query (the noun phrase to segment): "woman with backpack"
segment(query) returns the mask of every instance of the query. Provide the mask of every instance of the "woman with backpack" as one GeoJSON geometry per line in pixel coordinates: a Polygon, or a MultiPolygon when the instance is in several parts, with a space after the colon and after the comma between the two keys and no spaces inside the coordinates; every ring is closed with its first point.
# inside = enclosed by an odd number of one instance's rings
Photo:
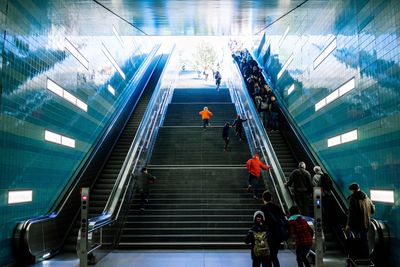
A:
{"type": "Polygon", "coordinates": [[[251,246],[252,267],[260,267],[262,264],[262,267],[271,267],[271,262],[269,257],[270,255],[270,251],[268,242],[269,234],[267,230],[267,227],[265,223],[265,217],[263,211],[255,211],[253,218],[254,222],[253,227],[249,231],[245,239],[245,243],[251,246]]]}

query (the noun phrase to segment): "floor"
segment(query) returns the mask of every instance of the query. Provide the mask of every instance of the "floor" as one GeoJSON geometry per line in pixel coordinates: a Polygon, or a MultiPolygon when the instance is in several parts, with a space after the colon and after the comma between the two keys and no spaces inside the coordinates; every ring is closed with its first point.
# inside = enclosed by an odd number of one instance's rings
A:
{"type": "MultiPolygon", "coordinates": [[[[114,252],[109,254],[98,262],[95,266],[98,267],[123,266],[148,267],[229,267],[251,267],[250,251],[246,250],[240,250],[238,251],[170,251],[164,252],[156,251],[114,252]]],[[[64,267],[79,266],[79,263],[75,255],[64,255],[30,266],[33,267],[64,267]]],[[[279,259],[282,267],[297,267],[294,253],[288,250],[279,251],[279,259]]],[[[324,267],[338,267],[345,266],[344,259],[337,259],[327,256],[324,260],[324,267]]]]}

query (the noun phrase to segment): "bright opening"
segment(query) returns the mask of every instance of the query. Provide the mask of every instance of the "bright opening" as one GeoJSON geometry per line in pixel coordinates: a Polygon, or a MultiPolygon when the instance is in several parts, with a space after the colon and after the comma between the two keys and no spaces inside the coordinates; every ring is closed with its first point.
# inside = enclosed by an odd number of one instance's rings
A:
{"type": "Polygon", "coordinates": [[[394,203],[394,190],[370,190],[370,196],[372,201],[388,203],[394,203]]]}
{"type": "Polygon", "coordinates": [[[33,192],[32,190],[16,190],[14,191],[8,191],[8,204],[10,204],[25,203],[32,202],[32,198],[33,192]]]}

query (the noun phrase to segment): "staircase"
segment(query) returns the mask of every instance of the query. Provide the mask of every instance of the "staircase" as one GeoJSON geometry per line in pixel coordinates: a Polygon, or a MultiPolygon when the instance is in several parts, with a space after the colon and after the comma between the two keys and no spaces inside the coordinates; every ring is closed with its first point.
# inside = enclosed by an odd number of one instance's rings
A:
{"type": "Polygon", "coordinates": [[[219,93],[215,89],[200,87],[184,88],[175,89],[171,102],[168,107],[163,125],[159,130],[157,138],[148,167],[150,172],[157,177],[156,183],[151,185],[149,203],[143,213],[139,211],[139,195],[135,197],[127,214],[120,238],[119,249],[230,249],[245,248],[243,241],[248,230],[251,226],[253,213],[260,207],[261,202],[253,199],[251,194],[245,192],[248,174],[245,168],[245,162],[250,156],[249,147],[245,141],[240,142],[231,129],[231,135],[230,152],[223,152],[222,127],[225,121],[232,122],[236,114],[234,105],[231,100],[228,89],[220,89],[219,93]],[[201,119],[198,113],[206,105],[214,114],[210,121],[212,126],[204,132],[201,126],[201,119]]]}
{"type": "MultiPolygon", "coordinates": [[[[89,218],[94,217],[101,214],[106,204],[125,159],[136,133],[151,97],[159,79],[167,59],[167,55],[162,55],[154,72],[142,94],[141,98],[137,104],[133,113],[109,157],[106,163],[90,193],[90,197],[89,218]]],[[[80,221],[78,218],[74,224],[63,247],[63,252],[75,252],[78,233],[80,226],[80,221]]]]}

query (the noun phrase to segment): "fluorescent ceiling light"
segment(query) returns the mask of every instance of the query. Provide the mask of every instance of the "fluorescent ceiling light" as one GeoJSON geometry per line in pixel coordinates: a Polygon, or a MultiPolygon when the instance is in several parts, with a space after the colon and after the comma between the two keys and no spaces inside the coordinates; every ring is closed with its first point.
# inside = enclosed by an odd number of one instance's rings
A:
{"type": "Polygon", "coordinates": [[[386,203],[390,203],[394,204],[394,190],[372,190],[371,188],[370,192],[370,196],[372,201],[382,202],[386,203]]]}
{"type": "Polygon", "coordinates": [[[66,37],[65,40],[65,49],[66,49],[83,65],[88,71],[89,67],[89,62],[79,51],[66,37]]]}
{"type": "Polygon", "coordinates": [[[330,147],[353,141],[358,139],[358,133],[357,129],[356,129],[349,132],[341,134],[331,138],[329,138],[327,143],[328,147],[330,147]]]}
{"type": "Polygon", "coordinates": [[[86,112],[87,112],[87,104],[86,104],[64,89],[53,81],[51,79],[47,78],[47,89],[48,89],[53,92],[62,97],[74,105],[80,108],[86,112]]]}
{"type": "Polygon", "coordinates": [[[340,87],[338,89],[340,97],[341,96],[347,93],[353,89],[355,88],[355,78],[353,78],[347,82],[340,87]]]}
{"type": "Polygon", "coordinates": [[[337,45],[336,38],[335,39],[331,41],[331,42],[320,54],[314,61],[313,64],[315,70],[325,59],[327,57],[336,49],[337,45]]]}
{"type": "Polygon", "coordinates": [[[315,111],[317,111],[322,108],[326,105],[326,98],[323,99],[317,103],[315,105],[315,111]]]}
{"type": "Polygon", "coordinates": [[[295,85],[293,84],[289,87],[288,91],[288,95],[289,95],[294,91],[295,87],[295,85]]]}
{"type": "Polygon", "coordinates": [[[32,202],[32,198],[33,192],[32,190],[14,190],[12,191],[8,191],[8,204],[26,203],[31,202],[32,202]]]}
{"type": "Polygon", "coordinates": [[[328,147],[330,147],[335,146],[340,144],[341,142],[340,136],[336,136],[336,137],[329,138],[328,141],[328,147]]]}
{"type": "Polygon", "coordinates": [[[66,146],[73,148],[75,148],[75,140],[70,138],[53,132],[46,130],[45,131],[45,140],[51,142],[56,143],[61,145],[66,146]]]}
{"type": "Polygon", "coordinates": [[[290,29],[290,27],[288,26],[285,32],[279,41],[278,46],[279,49],[280,47],[284,41],[287,36],[290,29]]]}
{"type": "Polygon", "coordinates": [[[353,131],[348,132],[341,135],[341,143],[345,143],[359,139],[358,138],[358,134],[357,130],[353,130],[353,131]]]}
{"type": "Polygon", "coordinates": [[[103,42],[102,44],[103,45],[102,49],[103,53],[104,53],[110,62],[113,66],[119,73],[124,80],[125,80],[125,75],[124,73],[117,63],[108,50],[105,46],[103,42]]]}
{"type": "Polygon", "coordinates": [[[108,85],[108,90],[111,94],[115,96],[115,89],[110,85],[108,85]]]}
{"type": "Polygon", "coordinates": [[[278,79],[282,76],[284,72],[288,67],[293,60],[293,53],[292,53],[282,68],[279,72],[277,76],[277,80],[278,79]]]}
{"type": "Polygon", "coordinates": [[[339,97],[339,93],[338,90],[335,90],[326,97],[326,103],[328,104],[330,103],[339,97]]]}
{"type": "Polygon", "coordinates": [[[116,29],[114,25],[113,26],[113,31],[116,37],[120,43],[123,48],[125,48],[124,42],[123,41],[121,37],[116,29]]]}

